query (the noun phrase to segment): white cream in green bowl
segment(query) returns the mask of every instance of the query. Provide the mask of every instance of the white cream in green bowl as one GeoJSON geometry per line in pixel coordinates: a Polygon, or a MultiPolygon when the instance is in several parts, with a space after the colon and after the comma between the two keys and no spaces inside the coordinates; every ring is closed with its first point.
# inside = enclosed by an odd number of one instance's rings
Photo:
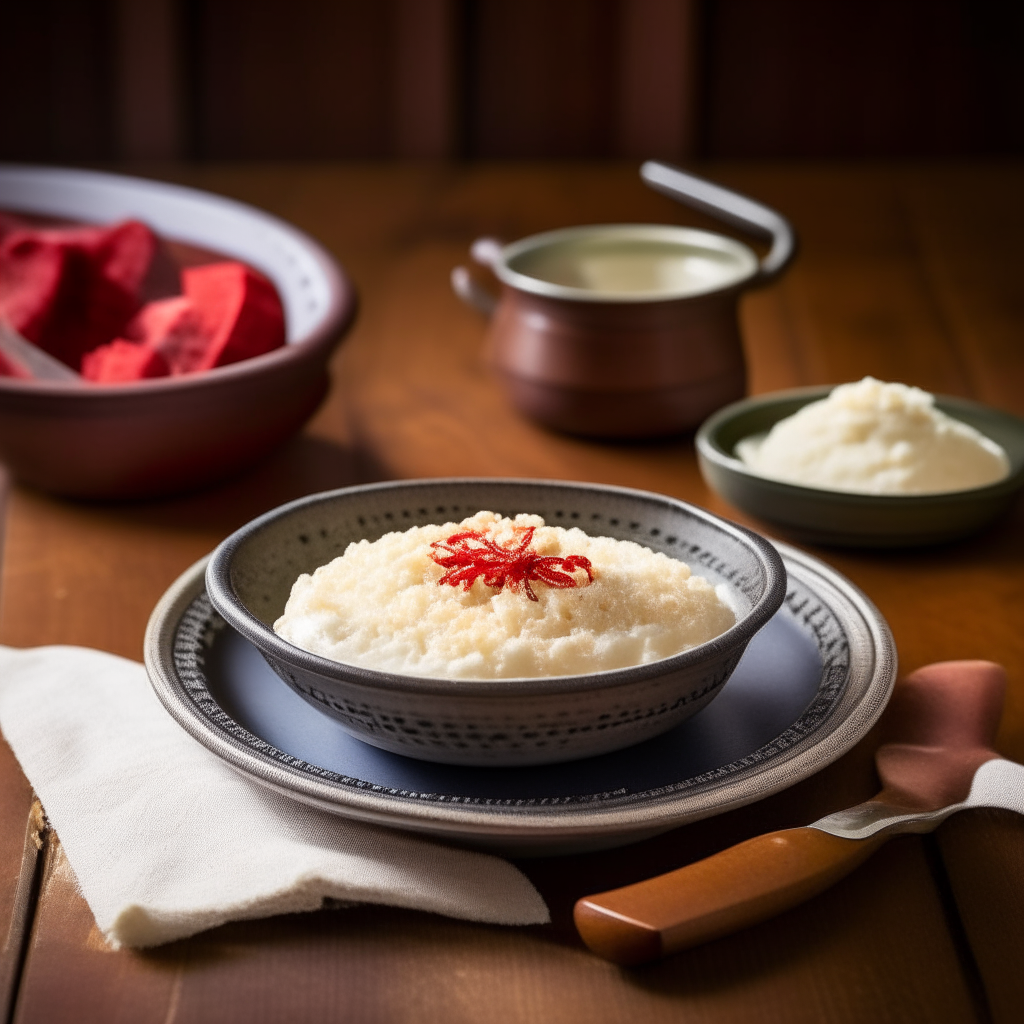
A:
{"type": "Polygon", "coordinates": [[[1010,461],[1004,448],[976,428],[937,409],[934,396],[918,388],[898,383],[886,383],[869,376],[858,382],[838,386],[825,398],[811,403],[773,425],[766,434],[743,438],[736,446],[736,455],[759,475],[804,486],[870,494],[934,494],[966,490],[996,483],[1010,475],[1010,461]]]}
{"type": "Polygon", "coordinates": [[[885,383],[869,377],[855,383],[778,392],[745,399],[716,412],[701,425],[695,439],[701,471],[709,485],[736,507],[805,541],[858,547],[902,547],[947,542],[980,530],[1005,512],[1024,483],[1024,420],[1006,412],[964,399],[928,393],[900,383],[885,383]]]}

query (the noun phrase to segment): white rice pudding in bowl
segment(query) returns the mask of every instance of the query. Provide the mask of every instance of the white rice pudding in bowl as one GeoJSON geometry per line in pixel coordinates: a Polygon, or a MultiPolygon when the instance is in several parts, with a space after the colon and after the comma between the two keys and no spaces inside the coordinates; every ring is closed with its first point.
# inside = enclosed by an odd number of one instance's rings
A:
{"type": "Polygon", "coordinates": [[[206,567],[206,596],[241,641],[250,643],[295,693],[356,738],[390,752],[450,764],[500,766],[539,765],[609,753],[663,734],[704,709],[725,687],[750,641],[778,609],[786,594],[786,569],[778,552],[764,537],[670,496],[588,483],[482,478],[381,482],[306,496],[254,519],[220,543],[206,567]],[[337,570],[342,576],[341,609],[315,592],[337,570]],[[331,656],[298,646],[319,632],[330,646],[331,656]],[[289,619],[307,634],[286,640],[289,619]],[[455,624],[446,641],[425,639],[455,624]],[[354,637],[354,649],[334,647],[354,637]]]}
{"type": "Polygon", "coordinates": [[[718,590],[684,563],[630,541],[590,536],[579,529],[550,526],[537,514],[508,518],[483,510],[459,523],[421,526],[350,544],[341,556],[296,580],[283,614],[273,623],[276,634],[299,648],[339,662],[392,673],[468,680],[580,675],[646,664],[686,651],[721,635],[737,620],[724,589],[718,590]]]}

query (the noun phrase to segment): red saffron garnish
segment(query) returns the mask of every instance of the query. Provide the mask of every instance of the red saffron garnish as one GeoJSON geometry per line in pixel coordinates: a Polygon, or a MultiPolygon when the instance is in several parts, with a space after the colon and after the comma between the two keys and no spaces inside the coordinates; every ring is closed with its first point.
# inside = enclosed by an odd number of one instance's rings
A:
{"type": "Polygon", "coordinates": [[[589,583],[594,581],[591,561],[584,556],[572,555],[565,557],[538,555],[529,547],[536,527],[521,528],[523,537],[513,547],[501,547],[478,531],[472,530],[456,533],[446,539],[431,543],[433,561],[447,570],[437,584],[463,585],[467,592],[479,577],[488,586],[500,591],[506,584],[513,593],[523,591],[531,601],[539,600],[530,585],[532,581],[541,581],[554,588],[573,588],[579,585],[570,573],[574,570],[585,570],[589,583]]]}

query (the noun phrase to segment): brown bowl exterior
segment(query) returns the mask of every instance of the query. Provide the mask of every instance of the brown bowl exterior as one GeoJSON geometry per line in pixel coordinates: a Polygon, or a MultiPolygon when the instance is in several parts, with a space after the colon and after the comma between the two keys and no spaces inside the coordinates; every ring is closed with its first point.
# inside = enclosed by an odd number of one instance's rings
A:
{"type": "Polygon", "coordinates": [[[316,409],[328,390],[326,360],[338,339],[330,339],[321,352],[286,352],[292,358],[259,365],[239,364],[235,373],[212,371],[194,380],[173,379],[165,387],[119,386],[89,388],[0,386],[0,458],[19,482],[53,493],[80,498],[113,499],[153,497],[197,488],[248,467],[300,428],[316,409]]]}
{"type": "Polygon", "coordinates": [[[531,294],[506,286],[487,335],[487,359],[516,407],[527,416],[555,429],[586,436],[630,439],[673,435],[696,427],[715,410],[745,395],[746,371],[737,315],[737,288],[705,296],[656,302],[588,303],[531,294]]]}

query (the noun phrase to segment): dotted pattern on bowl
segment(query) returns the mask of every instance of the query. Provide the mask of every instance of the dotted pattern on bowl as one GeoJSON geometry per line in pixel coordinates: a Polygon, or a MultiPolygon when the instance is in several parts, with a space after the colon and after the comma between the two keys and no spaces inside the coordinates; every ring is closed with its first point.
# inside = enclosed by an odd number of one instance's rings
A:
{"type": "Polygon", "coordinates": [[[821,681],[816,695],[801,716],[773,740],[743,758],[701,774],[649,790],[633,791],[626,787],[609,791],[583,792],[567,796],[528,798],[473,797],[399,789],[323,768],[281,750],[247,730],[222,709],[211,694],[205,666],[206,655],[226,625],[211,605],[205,590],[193,599],[179,620],[173,633],[173,662],[182,690],[201,716],[219,732],[243,748],[297,774],[346,789],[367,791],[401,800],[500,808],[608,804],[682,793],[697,793],[730,777],[743,776],[775,760],[818,731],[837,710],[850,677],[850,642],[840,619],[822,598],[791,575],[786,598],[779,614],[789,616],[814,639],[822,660],[821,681]]]}
{"type": "MultiPolygon", "coordinates": [[[[689,713],[710,701],[732,673],[743,652],[739,652],[701,678],[697,686],[673,700],[658,699],[665,685],[650,686],[654,703],[639,704],[635,699],[628,706],[595,714],[590,704],[577,696],[572,705],[555,712],[538,711],[529,721],[516,721],[505,715],[483,715],[467,719],[464,715],[431,716],[398,712],[388,705],[336,697],[302,681],[283,664],[270,664],[308,699],[322,706],[331,716],[346,724],[356,733],[376,739],[386,749],[406,748],[414,756],[432,750],[476,751],[491,754],[523,750],[554,751],[580,746],[589,732],[598,737],[605,732],[636,733],[646,737],[661,730],[664,715],[674,722],[685,707],[689,713]]],[[[630,695],[635,697],[635,688],[630,688],[630,695]]]]}

